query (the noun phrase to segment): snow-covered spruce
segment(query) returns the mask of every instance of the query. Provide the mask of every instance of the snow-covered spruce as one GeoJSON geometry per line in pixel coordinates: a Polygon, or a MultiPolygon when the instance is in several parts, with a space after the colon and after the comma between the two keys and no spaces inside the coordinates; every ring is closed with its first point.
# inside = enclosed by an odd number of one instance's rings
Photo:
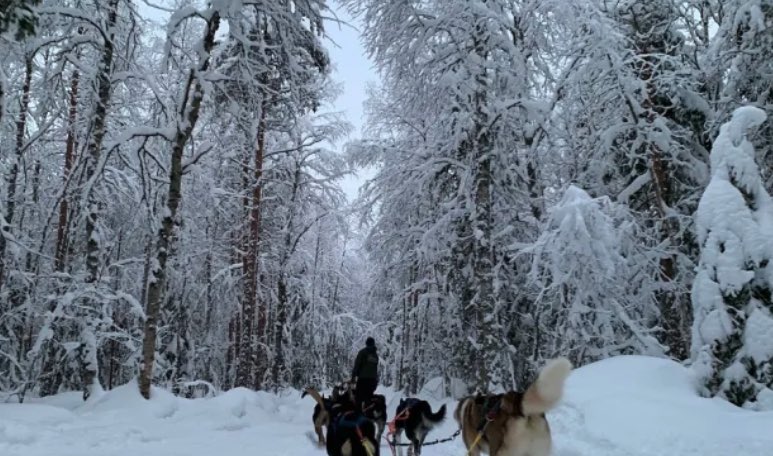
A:
{"type": "Polygon", "coordinates": [[[575,364],[584,364],[618,354],[633,353],[662,354],[662,349],[651,333],[656,314],[653,304],[655,290],[647,285],[647,278],[657,273],[657,264],[644,259],[637,243],[637,226],[628,208],[605,197],[593,198],[579,187],[569,186],[560,202],[550,210],[547,226],[536,243],[524,251],[532,254],[531,278],[542,291],[538,300],[536,315],[538,330],[544,334],[539,350],[544,357],[560,355],[568,356],[575,364]]]}
{"type": "Polygon", "coordinates": [[[712,178],[699,203],[696,220],[701,253],[697,276],[692,291],[694,318],[692,341],[693,368],[700,379],[702,393],[725,398],[736,405],[757,408],[772,408],[773,404],[760,400],[773,394],[773,325],[771,291],[773,287],[773,269],[769,261],[773,255],[773,208],[770,197],[764,188],[756,162],[754,148],[746,136],[747,130],[760,126],[767,118],[763,111],[753,106],[736,109],[731,120],[723,125],[711,153],[712,178]]]}

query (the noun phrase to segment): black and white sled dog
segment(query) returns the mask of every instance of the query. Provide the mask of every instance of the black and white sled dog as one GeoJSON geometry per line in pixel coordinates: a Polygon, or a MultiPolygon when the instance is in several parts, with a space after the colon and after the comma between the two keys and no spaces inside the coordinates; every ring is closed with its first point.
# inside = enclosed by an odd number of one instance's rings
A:
{"type": "Polygon", "coordinates": [[[445,418],[446,412],[446,406],[442,405],[437,412],[432,412],[431,406],[427,401],[414,398],[401,399],[396,411],[395,417],[398,417],[395,422],[395,442],[399,443],[403,430],[411,444],[408,453],[417,455],[421,455],[421,448],[429,432],[442,422],[445,418]]]}

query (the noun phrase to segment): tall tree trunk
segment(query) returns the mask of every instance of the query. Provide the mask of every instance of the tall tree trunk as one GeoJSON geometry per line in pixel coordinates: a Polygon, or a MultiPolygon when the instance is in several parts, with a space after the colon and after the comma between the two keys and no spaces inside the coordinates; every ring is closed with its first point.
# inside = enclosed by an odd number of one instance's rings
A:
{"type": "Polygon", "coordinates": [[[296,213],[296,208],[301,181],[301,162],[296,160],[296,167],[293,174],[293,181],[288,211],[288,217],[284,229],[284,244],[282,258],[280,263],[277,293],[278,298],[274,326],[274,360],[272,372],[272,377],[275,389],[279,389],[280,376],[285,367],[284,344],[284,332],[287,320],[288,307],[287,288],[287,270],[289,262],[294,250],[294,244],[292,235],[296,213]]]}
{"type": "Polygon", "coordinates": [[[340,285],[340,279],[344,272],[345,261],[347,252],[348,240],[348,234],[344,240],[344,244],[342,250],[341,256],[341,260],[339,264],[338,272],[336,275],[333,291],[331,302],[332,310],[333,312],[337,312],[338,302],[338,297],[340,285]]]}
{"type": "Polygon", "coordinates": [[[316,296],[318,268],[321,246],[321,224],[317,231],[317,237],[316,237],[312,276],[312,286],[311,293],[310,312],[308,316],[307,342],[306,348],[311,355],[312,362],[311,369],[314,374],[318,373],[320,367],[318,359],[318,348],[316,334],[316,296]]]}
{"type": "MultiPolygon", "coordinates": [[[[97,72],[97,102],[94,110],[92,132],[87,147],[87,157],[84,168],[86,187],[85,193],[86,205],[86,283],[93,285],[97,282],[100,266],[100,243],[95,232],[98,221],[101,203],[97,197],[98,178],[97,171],[101,157],[102,144],[106,133],[108,110],[111,96],[114,53],[114,30],[117,19],[118,0],[110,0],[107,5],[107,18],[101,59],[97,72]]],[[[85,401],[92,393],[92,389],[98,381],[98,351],[95,334],[96,327],[91,318],[97,311],[97,304],[88,298],[85,307],[86,316],[80,323],[81,348],[80,346],[83,397],[85,401]]]]}
{"type": "MultiPolygon", "coordinates": [[[[412,305],[411,314],[413,315],[411,327],[411,362],[409,368],[408,392],[412,395],[418,394],[419,382],[419,366],[421,362],[420,354],[421,340],[421,323],[419,320],[420,315],[419,304],[419,298],[421,290],[417,289],[412,292],[412,305]]],[[[418,273],[414,281],[415,285],[418,281],[418,273]]]]}
{"type": "Polygon", "coordinates": [[[284,272],[280,272],[277,284],[277,304],[276,313],[274,321],[274,357],[272,369],[272,379],[275,391],[279,391],[280,385],[281,375],[285,367],[284,346],[283,348],[284,334],[287,319],[288,299],[286,278],[284,272]]]}
{"type": "MultiPolygon", "coordinates": [[[[17,129],[16,133],[15,152],[10,173],[8,187],[8,200],[7,205],[8,213],[9,233],[15,216],[16,200],[16,189],[22,161],[30,97],[32,70],[32,66],[34,55],[29,55],[25,60],[25,72],[19,116],[16,125],[17,129]]],[[[21,309],[27,287],[25,283],[10,289],[9,296],[10,308],[21,309]]],[[[18,340],[23,341],[29,315],[24,315],[19,323],[13,325],[12,336],[18,340]]],[[[3,242],[0,254],[0,289],[3,289],[5,246],[3,242]]],[[[33,188],[33,199],[36,200],[38,195],[36,191],[39,173],[39,162],[36,162],[32,180],[33,188]]],[[[30,269],[32,258],[31,254],[28,250],[24,268],[22,274],[30,269]]],[[[18,227],[18,232],[24,232],[24,210],[19,218],[18,227]]],[[[19,351],[20,356],[24,351],[23,343],[19,351]]]]}
{"type": "MultiPolygon", "coordinates": [[[[669,347],[671,356],[679,360],[688,359],[690,352],[690,308],[685,298],[680,297],[675,283],[677,278],[677,271],[675,254],[670,254],[660,259],[660,272],[668,288],[661,290],[658,294],[658,302],[660,309],[662,329],[660,336],[661,341],[669,347]]],[[[667,213],[669,194],[668,173],[659,150],[655,145],[651,145],[651,170],[657,210],[660,217],[660,229],[661,241],[667,243],[675,249],[677,244],[674,234],[675,228],[667,213]]]]}
{"type": "Polygon", "coordinates": [[[190,70],[185,87],[182,101],[179,107],[177,129],[172,147],[169,190],[167,196],[166,210],[159,230],[156,251],[156,264],[151,273],[152,277],[149,286],[142,348],[143,360],[139,380],[139,390],[143,397],[149,400],[155,354],[158,316],[166,285],[166,267],[169,253],[175,237],[177,213],[181,199],[181,189],[183,173],[182,165],[184,149],[198,120],[203,96],[203,88],[198,76],[208,69],[217,31],[220,23],[220,15],[216,10],[208,21],[202,44],[204,54],[197,68],[190,70]]]}
{"type": "MultiPolygon", "coordinates": [[[[19,115],[16,124],[16,137],[15,152],[9,173],[8,181],[5,221],[2,231],[10,233],[15,212],[16,202],[16,190],[21,161],[23,152],[28,110],[29,106],[33,61],[34,55],[28,55],[25,59],[25,74],[22,92],[19,115]]],[[[4,287],[6,271],[7,267],[6,262],[6,241],[5,236],[0,236],[0,290],[4,287]]]]}
{"type": "MultiPolygon", "coordinates": [[[[544,213],[544,210],[542,202],[542,191],[540,187],[540,179],[538,166],[534,162],[535,156],[530,156],[526,165],[526,168],[531,209],[531,212],[537,222],[541,220],[544,213]]],[[[533,142],[533,138],[529,138],[527,141],[527,145],[531,150],[531,143],[533,142]]]]}
{"type": "MultiPolygon", "coordinates": [[[[658,335],[661,342],[668,346],[672,357],[682,361],[689,357],[690,331],[690,310],[689,296],[681,297],[676,285],[677,273],[676,252],[660,258],[660,271],[666,287],[658,292],[658,301],[661,317],[662,330],[658,335]]],[[[679,248],[676,234],[679,229],[670,212],[671,205],[675,203],[674,186],[662,151],[657,144],[648,143],[649,166],[652,177],[655,210],[660,220],[660,241],[674,249],[679,248]]],[[[639,70],[641,80],[646,82],[647,92],[641,106],[646,110],[642,121],[646,122],[651,129],[655,129],[656,115],[669,116],[668,112],[653,102],[658,96],[659,89],[653,81],[656,70],[653,62],[644,59],[639,70]]]]}
{"type": "Polygon", "coordinates": [[[400,360],[397,372],[396,373],[396,387],[398,391],[402,391],[405,384],[405,376],[407,349],[407,338],[409,333],[407,321],[408,319],[408,314],[407,303],[409,299],[408,295],[402,297],[402,306],[400,342],[400,360]]]}
{"type": "MultiPolygon", "coordinates": [[[[4,76],[0,73],[0,122],[1,124],[5,112],[4,107],[5,109],[5,80],[4,76]]],[[[2,152],[2,149],[0,149],[0,152],[2,152]]]]}
{"type": "MultiPolygon", "coordinates": [[[[205,233],[209,245],[207,254],[205,260],[204,271],[206,279],[206,307],[203,327],[207,329],[207,334],[204,342],[205,346],[208,350],[212,350],[215,345],[215,338],[217,334],[211,330],[213,323],[214,306],[213,271],[213,259],[212,244],[213,240],[210,238],[212,229],[209,220],[205,233]]],[[[217,362],[214,366],[208,366],[203,376],[204,380],[214,384],[217,379],[222,379],[223,384],[228,384],[226,383],[228,376],[224,373],[227,369],[227,363],[224,370],[220,370],[220,376],[217,372],[217,368],[223,365],[217,362]]]]}
{"type": "MultiPolygon", "coordinates": [[[[258,288],[258,260],[260,244],[262,189],[263,185],[262,178],[265,148],[266,110],[267,105],[263,103],[259,117],[255,151],[252,190],[248,211],[249,231],[243,259],[244,275],[244,286],[242,310],[242,330],[240,334],[240,355],[237,366],[236,386],[248,387],[253,384],[253,368],[258,372],[265,371],[265,366],[256,366],[253,360],[263,358],[254,352],[259,349],[255,327],[256,319],[263,321],[262,327],[265,327],[265,309],[258,309],[259,305],[257,300],[258,288]]],[[[255,385],[259,388],[262,380],[255,379],[255,385]]]]}
{"type": "MultiPolygon", "coordinates": [[[[8,222],[7,214],[1,206],[0,208],[0,290],[2,289],[5,266],[5,253],[7,240],[5,235],[9,234],[10,225],[8,222]]],[[[0,125],[2,125],[2,121],[5,109],[5,80],[1,71],[0,74],[0,125]]],[[[0,155],[5,155],[5,152],[0,144],[0,155]]]]}
{"type": "Polygon", "coordinates": [[[76,130],[77,108],[79,81],[79,72],[76,66],[72,75],[70,91],[68,123],[68,132],[66,142],[64,167],[63,172],[63,191],[62,198],[59,205],[59,209],[55,253],[55,270],[61,272],[65,270],[69,239],[69,223],[68,219],[69,207],[69,198],[67,192],[68,184],[74,164],[76,144],[76,130]]]}
{"type": "MultiPolygon", "coordinates": [[[[475,98],[475,125],[470,135],[473,169],[473,211],[471,215],[472,235],[472,259],[474,287],[475,292],[472,302],[475,315],[477,338],[480,348],[475,355],[476,381],[477,387],[482,391],[488,391],[497,350],[497,343],[494,332],[494,291],[493,286],[492,215],[491,136],[487,106],[487,98],[488,76],[485,68],[481,68],[479,73],[475,76],[476,89],[475,98]]],[[[483,62],[488,58],[484,43],[479,40],[483,31],[476,30],[475,45],[475,52],[483,62]]]]}
{"type": "Polygon", "coordinates": [[[95,283],[99,273],[100,260],[99,256],[100,245],[95,233],[99,215],[99,208],[101,204],[98,200],[96,193],[97,168],[101,158],[101,150],[106,130],[107,117],[112,88],[112,74],[114,55],[114,29],[117,18],[118,0],[110,0],[108,4],[108,14],[106,26],[106,38],[103,44],[102,55],[97,74],[97,101],[94,113],[94,122],[87,149],[87,157],[85,168],[87,212],[86,219],[86,249],[87,283],[95,283]]]}
{"type": "MultiPolygon", "coordinates": [[[[337,332],[333,331],[328,340],[325,354],[323,357],[326,367],[325,372],[327,380],[338,380],[339,373],[340,358],[336,356],[337,350],[337,332]]],[[[338,312],[338,300],[340,284],[340,280],[344,273],[344,269],[347,251],[348,241],[348,233],[345,234],[340,261],[337,272],[336,270],[332,293],[330,299],[330,309],[332,313],[338,312]]]]}
{"type": "Polygon", "coordinates": [[[237,316],[229,318],[227,330],[228,339],[228,346],[226,351],[225,368],[225,377],[224,384],[233,386],[235,382],[233,379],[233,371],[232,367],[234,364],[236,348],[238,341],[238,336],[235,329],[237,316]]]}
{"type": "Polygon", "coordinates": [[[478,161],[480,167],[476,170],[474,230],[480,238],[476,239],[473,244],[473,265],[476,294],[474,300],[477,330],[480,349],[476,355],[477,385],[482,391],[488,391],[496,345],[493,332],[494,314],[493,297],[493,268],[490,244],[492,231],[491,220],[491,180],[490,159],[485,158],[478,161]]]}
{"type": "MultiPolygon", "coordinates": [[[[259,271],[258,255],[261,239],[261,215],[263,175],[267,123],[266,119],[268,106],[264,104],[261,109],[261,117],[258,134],[255,161],[255,187],[253,192],[251,209],[253,213],[250,218],[252,242],[255,247],[254,269],[255,279],[255,297],[257,300],[257,285],[262,276],[259,271]]],[[[265,348],[266,344],[266,332],[268,313],[266,302],[255,302],[253,320],[256,324],[252,353],[252,357],[257,372],[264,372],[268,370],[268,355],[265,348]]],[[[254,387],[259,390],[262,386],[263,377],[256,374],[254,387]]]]}

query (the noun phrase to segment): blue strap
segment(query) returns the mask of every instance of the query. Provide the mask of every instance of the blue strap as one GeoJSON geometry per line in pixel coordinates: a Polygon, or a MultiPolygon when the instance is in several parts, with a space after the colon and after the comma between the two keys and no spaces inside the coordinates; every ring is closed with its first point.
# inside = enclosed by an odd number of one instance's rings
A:
{"type": "Polygon", "coordinates": [[[357,428],[365,423],[366,419],[362,414],[356,414],[352,419],[353,412],[350,412],[337,416],[333,423],[335,427],[350,428],[357,428]]]}

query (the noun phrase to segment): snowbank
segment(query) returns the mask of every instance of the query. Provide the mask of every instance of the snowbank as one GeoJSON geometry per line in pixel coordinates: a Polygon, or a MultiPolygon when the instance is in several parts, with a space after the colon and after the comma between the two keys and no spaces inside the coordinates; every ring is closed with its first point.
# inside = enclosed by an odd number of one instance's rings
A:
{"type": "MultiPolygon", "coordinates": [[[[626,356],[613,358],[578,369],[568,380],[565,404],[550,416],[557,423],[575,425],[565,422],[565,417],[574,414],[580,417],[581,423],[590,434],[626,450],[631,454],[664,455],[766,455],[773,446],[773,413],[754,412],[738,408],[723,400],[702,398],[696,394],[695,380],[689,370],[673,361],[647,357],[626,356]]],[[[558,430],[558,437],[572,432],[567,428],[565,434],[558,430]]],[[[571,441],[564,446],[571,447],[571,441]]]]}
{"type": "MultiPolygon", "coordinates": [[[[292,390],[277,395],[238,388],[213,398],[189,400],[175,397],[164,391],[154,389],[151,401],[141,400],[134,382],[105,393],[85,403],[77,401],[79,395],[71,393],[33,401],[28,404],[0,404],[0,456],[209,456],[216,455],[241,456],[324,455],[307,436],[311,433],[312,399],[292,390]]],[[[697,396],[688,370],[671,361],[645,357],[617,357],[578,369],[569,378],[564,403],[549,415],[555,442],[555,456],[660,456],[664,455],[739,456],[768,454],[773,445],[773,414],[743,410],[717,399],[704,399],[697,396]]],[[[429,440],[450,436],[457,428],[452,416],[455,401],[434,398],[438,386],[430,384],[424,390],[434,409],[445,403],[448,407],[447,419],[440,428],[431,434],[429,440]]],[[[423,454],[429,456],[464,454],[461,442],[457,441],[426,448],[423,454]]],[[[398,393],[383,388],[392,415],[400,397],[398,393]]],[[[381,454],[389,454],[385,445],[381,454]]]]}

